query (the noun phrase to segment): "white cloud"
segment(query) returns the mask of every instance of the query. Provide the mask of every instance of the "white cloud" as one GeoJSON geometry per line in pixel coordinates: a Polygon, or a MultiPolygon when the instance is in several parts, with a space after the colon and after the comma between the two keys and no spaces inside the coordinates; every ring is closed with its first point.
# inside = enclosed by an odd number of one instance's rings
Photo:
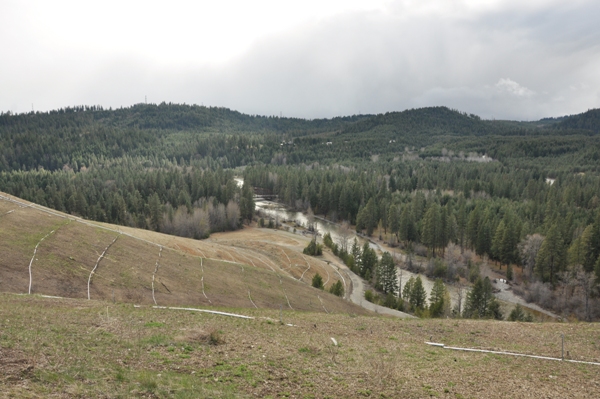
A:
{"type": "Polygon", "coordinates": [[[534,96],[535,92],[525,87],[514,81],[509,78],[501,78],[495,85],[499,92],[504,92],[520,97],[529,97],[534,96]]]}

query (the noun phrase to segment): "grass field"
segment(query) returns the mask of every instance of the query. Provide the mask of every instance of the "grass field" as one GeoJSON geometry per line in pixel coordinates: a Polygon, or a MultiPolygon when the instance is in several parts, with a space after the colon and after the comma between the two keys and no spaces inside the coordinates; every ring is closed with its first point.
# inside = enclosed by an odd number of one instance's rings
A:
{"type": "Polygon", "coordinates": [[[220,310],[256,317],[250,320],[188,311],[159,309],[92,300],[43,298],[35,295],[0,294],[0,397],[123,397],[232,398],[245,397],[338,398],[342,397],[405,398],[441,397],[452,398],[538,398],[595,397],[600,390],[600,366],[479,353],[458,352],[424,345],[429,339],[451,345],[561,357],[560,335],[565,333],[565,349],[571,359],[600,361],[600,327],[596,324],[518,323],[448,319],[444,320],[407,320],[342,313],[331,314],[285,310],[224,308],[220,310]]]}

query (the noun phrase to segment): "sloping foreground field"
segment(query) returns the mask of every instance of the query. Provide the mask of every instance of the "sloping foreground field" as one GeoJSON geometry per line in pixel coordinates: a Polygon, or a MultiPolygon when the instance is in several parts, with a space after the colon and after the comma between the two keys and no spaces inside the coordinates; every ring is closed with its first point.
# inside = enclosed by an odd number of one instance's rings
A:
{"type": "Polygon", "coordinates": [[[349,281],[332,266],[320,260],[305,256],[301,252],[306,239],[294,235],[274,234],[265,229],[247,229],[233,234],[231,240],[225,239],[226,234],[219,235],[224,242],[186,239],[148,231],[91,222],[67,215],[0,193],[0,292],[7,292],[75,298],[96,299],[150,305],[218,306],[302,310],[318,312],[345,312],[362,313],[367,312],[347,301],[311,287],[310,283],[315,273],[320,273],[326,282],[326,289],[340,278],[349,292],[349,281]]]}
{"type": "Polygon", "coordinates": [[[84,299],[57,299],[31,295],[0,294],[0,397],[111,397],[241,398],[245,397],[338,398],[417,398],[430,397],[453,398],[596,398],[600,390],[600,366],[493,354],[461,352],[425,345],[430,340],[456,346],[501,350],[555,357],[561,354],[560,334],[564,334],[567,358],[591,361],[600,361],[600,327],[596,324],[520,323],[462,320],[408,320],[350,314],[331,314],[261,309],[220,309],[253,317],[245,319],[180,310],[160,309],[84,299]]]}

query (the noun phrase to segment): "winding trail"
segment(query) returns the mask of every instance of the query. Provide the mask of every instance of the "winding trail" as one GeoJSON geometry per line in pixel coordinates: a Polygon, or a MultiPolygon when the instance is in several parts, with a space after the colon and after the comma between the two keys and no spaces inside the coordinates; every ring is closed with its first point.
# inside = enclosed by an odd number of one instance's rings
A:
{"type": "Polygon", "coordinates": [[[202,274],[201,281],[202,292],[204,296],[208,301],[211,305],[212,303],[212,302],[207,296],[205,292],[204,283],[204,275],[203,262],[203,258],[201,258],[201,270],[202,274]]]}
{"type": "Polygon", "coordinates": [[[119,237],[121,235],[117,235],[111,243],[107,246],[103,252],[99,257],[94,267],[90,273],[88,280],[87,288],[88,294],[88,300],[90,300],[91,299],[90,294],[90,285],[92,277],[99,264],[101,260],[105,255],[108,250],[116,241],[119,237]]]}
{"type": "Polygon", "coordinates": [[[338,263],[337,259],[331,254],[327,253],[327,257],[331,259],[331,264],[344,271],[345,274],[350,278],[352,289],[349,295],[350,301],[368,310],[381,314],[389,315],[401,318],[415,318],[415,316],[369,302],[364,299],[365,286],[363,280],[349,269],[346,265],[338,263]]]}
{"type": "Polygon", "coordinates": [[[248,296],[250,301],[254,306],[257,310],[258,308],[258,307],[254,302],[251,297],[250,291],[248,288],[248,296]]]}
{"type": "Polygon", "coordinates": [[[14,209],[10,210],[7,212],[1,215],[0,216],[1,217],[12,213],[17,209],[14,209]]]}
{"type": "Polygon", "coordinates": [[[157,272],[160,265],[159,260],[160,262],[161,255],[163,248],[161,245],[159,252],[159,255],[155,265],[155,269],[152,276],[152,297],[155,305],[157,305],[157,303],[155,297],[155,290],[154,286],[155,278],[157,272]]]}
{"type": "Polygon", "coordinates": [[[304,277],[305,273],[309,270],[310,270],[311,266],[307,259],[306,259],[303,254],[302,256],[307,264],[308,266],[309,267],[305,270],[304,271],[301,276],[300,279],[301,281],[304,277]]]}
{"type": "Polygon", "coordinates": [[[29,283],[28,294],[31,294],[32,288],[32,264],[35,258],[37,250],[42,241],[52,234],[62,226],[59,226],[59,227],[53,230],[47,234],[42,238],[40,240],[36,245],[34,249],[33,255],[29,263],[28,269],[29,271],[29,283]]]}
{"type": "Polygon", "coordinates": [[[328,281],[329,283],[330,277],[329,272],[325,269],[324,269],[327,274],[327,278],[325,282],[324,281],[324,285],[327,285],[328,281]]]}
{"type": "Polygon", "coordinates": [[[328,310],[326,309],[322,300],[320,296],[318,294],[317,296],[318,298],[321,303],[322,306],[326,313],[329,314],[328,310]]]}

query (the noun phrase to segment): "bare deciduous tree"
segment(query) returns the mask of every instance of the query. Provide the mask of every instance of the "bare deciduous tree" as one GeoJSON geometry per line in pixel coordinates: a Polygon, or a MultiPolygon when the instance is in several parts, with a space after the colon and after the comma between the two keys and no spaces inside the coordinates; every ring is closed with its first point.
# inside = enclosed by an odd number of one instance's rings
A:
{"type": "Polygon", "coordinates": [[[227,223],[228,229],[235,230],[238,228],[240,219],[240,210],[238,204],[234,201],[230,201],[227,205],[226,211],[227,223]]]}
{"type": "Polygon", "coordinates": [[[313,232],[315,231],[315,222],[314,213],[311,207],[309,207],[306,214],[307,222],[307,227],[308,231],[313,232]]]}
{"type": "Polygon", "coordinates": [[[346,252],[348,251],[348,242],[350,238],[351,234],[349,223],[348,221],[343,221],[340,226],[339,230],[338,243],[341,249],[346,252]]]}
{"type": "Polygon", "coordinates": [[[534,269],[537,256],[540,249],[544,240],[544,237],[536,233],[537,234],[529,235],[519,243],[519,251],[521,255],[521,258],[524,269],[528,278],[531,278],[534,269]]]}
{"type": "Polygon", "coordinates": [[[574,269],[573,269],[576,282],[580,288],[583,298],[585,302],[585,312],[586,320],[591,321],[590,307],[589,304],[590,297],[595,286],[595,279],[594,274],[585,271],[582,265],[576,265],[574,269]]]}

